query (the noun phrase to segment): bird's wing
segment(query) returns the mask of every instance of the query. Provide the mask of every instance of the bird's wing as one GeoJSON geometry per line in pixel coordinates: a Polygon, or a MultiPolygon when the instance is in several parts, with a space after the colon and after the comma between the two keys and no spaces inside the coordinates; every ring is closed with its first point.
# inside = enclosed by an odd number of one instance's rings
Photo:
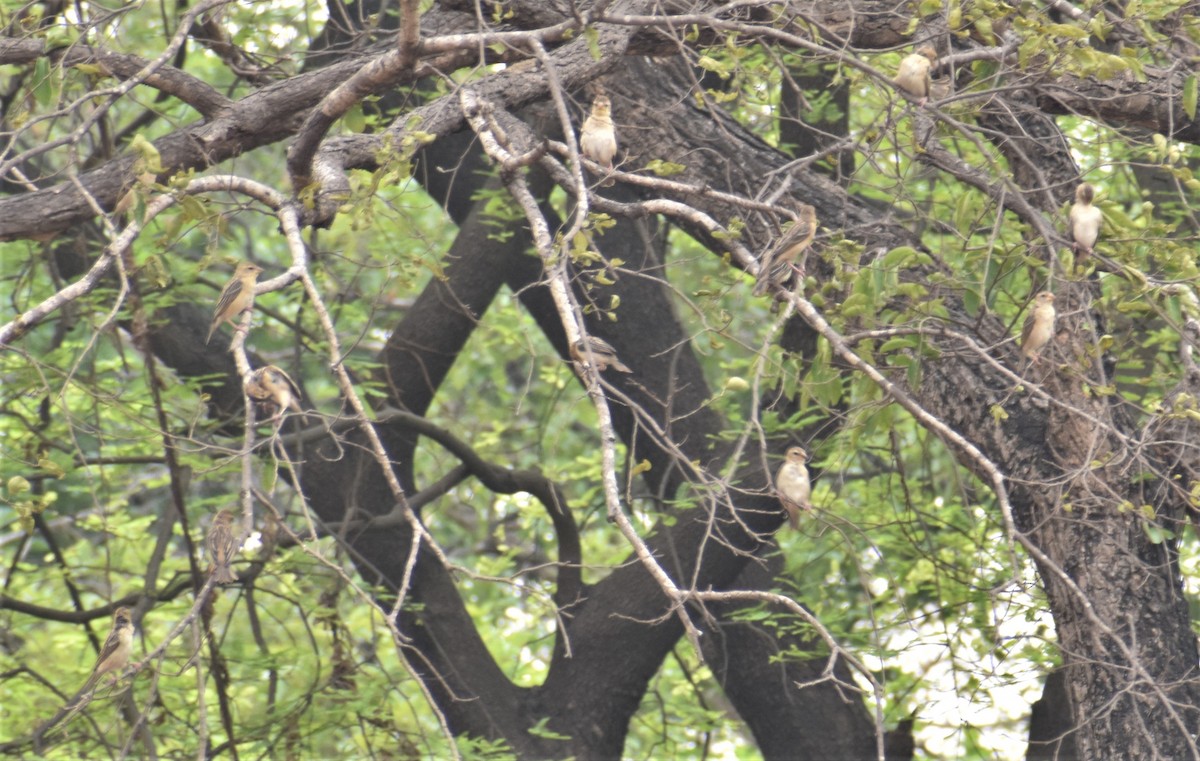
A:
{"type": "Polygon", "coordinates": [[[214,313],[219,319],[223,314],[230,307],[242,292],[243,288],[243,282],[239,279],[232,279],[222,292],[214,313]]]}

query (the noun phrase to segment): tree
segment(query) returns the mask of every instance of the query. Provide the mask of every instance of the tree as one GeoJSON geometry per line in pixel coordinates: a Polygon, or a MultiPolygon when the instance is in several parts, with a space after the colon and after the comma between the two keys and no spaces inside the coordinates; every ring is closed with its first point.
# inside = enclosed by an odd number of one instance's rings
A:
{"type": "MultiPolygon", "coordinates": [[[[6,726],[7,749],[81,754],[137,742],[138,753],[596,758],[752,754],[743,731],[765,758],[911,758],[915,741],[938,753],[937,683],[918,646],[950,655],[954,700],[975,704],[999,684],[1046,682],[1028,723],[1028,757],[1196,757],[1200,702],[1186,573],[1196,553],[1184,530],[1197,504],[1195,219],[1190,212],[1197,78],[1172,63],[1193,54],[1200,29],[1186,7],[951,5],[859,3],[437,2],[203,4],[193,7],[7,6],[4,181],[0,230],[12,314],[1,325],[6,516],[15,524],[4,597],[6,689],[34,709],[6,726]],[[132,605],[144,634],[133,673],[85,698],[81,720],[50,730],[45,721],[85,678],[78,663],[52,660],[68,623],[104,622],[118,604],[132,605]],[[218,592],[205,570],[202,536],[216,507],[236,507],[254,541],[235,562],[239,583],[218,592]],[[806,203],[820,223],[812,247],[766,298],[751,298],[748,277],[806,203]],[[810,452],[815,508],[792,534],[770,481],[784,450],[797,443],[810,452]],[[266,267],[253,308],[204,345],[225,265],[244,258],[266,267]],[[577,130],[597,94],[610,96],[621,147],[615,171],[580,158],[577,130]],[[1065,233],[1066,205],[1082,178],[1098,186],[1106,224],[1091,253],[1065,233]],[[1040,290],[1055,294],[1055,333],[1041,351],[1024,358],[1012,336],[1040,290]],[[301,413],[246,394],[248,380],[270,362],[295,378],[301,413]],[[937,49],[928,99],[893,86],[899,58],[924,44],[937,49]],[[611,344],[628,374],[569,349],[590,334],[611,344]]],[[[955,728],[950,754],[989,753],[1004,718],[955,728]]]]}

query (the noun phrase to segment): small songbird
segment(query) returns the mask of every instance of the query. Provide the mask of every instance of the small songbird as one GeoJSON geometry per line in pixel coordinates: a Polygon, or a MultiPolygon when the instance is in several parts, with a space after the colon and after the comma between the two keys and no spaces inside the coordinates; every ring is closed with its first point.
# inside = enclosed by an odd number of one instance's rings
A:
{"type": "Polygon", "coordinates": [[[233,524],[234,518],[233,514],[227,510],[221,510],[214,516],[207,538],[207,545],[212,565],[212,573],[215,584],[224,584],[231,583],[237,580],[237,576],[232,572],[230,565],[239,548],[239,543],[236,537],[233,524]]]}
{"type": "Polygon", "coordinates": [[[954,94],[954,81],[951,77],[947,76],[935,79],[931,79],[930,86],[929,96],[931,100],[936,101],[944,100],[950,97],[954,94]]]}
{"type": "Polygon", "coordinates": [[[1076,256],[1081,260],[1092,253],[1103,223],[1103,214],[1100,209],[1091,204],[1094,198],[1094,187],[1088,183],[1082,183],[1076,189],[1075,200],[1070,210],[1069,217],[1076,256]]]}
{"type": "Polygon", "coordinates": [[[599,94],[593,101],[590,113],[583,123],[580,136],[580,147],[585,156],[593,161],[602,165],[611,172],[613,168],[613,161],[618,149],[614,126],[611,116],[611,100],[605,95],[599,94]]]}
{"type": "Polygon", "coordinates": [[[927,46],[922,46],[913,53],[906,56],[901,60],[897,73],[892,81],[896,86],[918,99],[919,105],[924,105],[930,95],[931,87],[931,80],[930,73],[933,65],[937,59],[937,54],[934,48],[927,46]]]}
{"type": "Polygon", "coordinates": [[[206,341],[207,345],[216,329],[224,322],[236,323],[236,317],[248,308],[253,297],[258,276],[264,269],[250,262],[240,262],[235,269],[234,275],[221,292],[206,341]]]}
{"type": "MultiPolygon", "coordinates": [[[[595,363],[597,371],[603,371],[611,367],[618,372],[631,373],[631,369],[620,361],[613,346],[606,341],[595,336],[586,336],[591,356],[595,363]]],[[[573,359],[582,365],[586,365],[589,360],[582,340],[573,343],[570,348],[570,352],[573,359]]]]}
{"type": "Polygon", "coordinates": [[[1055,324],[1056,312],[1054,305],[1055,298],[1054,294],[1048,291],[1042,291],[1035,296],[1034,304],[1025,321],[1022,332],[1020,350],[1020,354],[1025,358],[1036,362],[1038,353],[1053,337],[1055,324]]]}
{"type": "Polygon", "coordinates": [[[295,397],[299,394],[298,387],[286,372],[274,365],[267,365],[252,372],[246,384],[246,390],[251,398],[265,406],[273,406],[275,410],[275,417],[282,415],[283,411],[289,408],[298,413],[303,412],[295,397]]]}
{"type": "MultiPolygon", "coordinates": [[[[84,694],[91,690],[104,675],[119,671],[125,667],[128,662],[132,649],[133,629],[131,611],[126,607],[118,607],[114,612],[112,628],[103,645],[91,675],[81,690],[80,695],[84,694]]],[[[115,680],[119,673],[113,675],[115,680]]]]}
{"type": "Polygon", "coordinates": [[[763,256],[760,263],[757,281],[752,294],[758,296],[766,292],[771,283],[783,284],[793,270],[793,264],[799,255],[807,249],[813,240],[818,224],[814,207],[806,204],[799,204],[799,219],[793,222],[772,249],[763,256]]]}
{"type": "Polygon", "coordinates": [[[811,485],[808,471],[806,466],[807,454],[803,448],[794,445],[787,450],[785,462],[777,469],[775,480],[775,488],[781,504],[788,514],[789,522],[793,529],[798,529],[800,513],[811,511],[811,485]]]}

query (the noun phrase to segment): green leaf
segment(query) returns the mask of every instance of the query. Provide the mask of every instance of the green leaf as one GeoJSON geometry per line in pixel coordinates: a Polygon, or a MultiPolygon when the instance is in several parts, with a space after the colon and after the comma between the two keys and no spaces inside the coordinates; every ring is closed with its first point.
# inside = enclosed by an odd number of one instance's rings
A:
{"type": "Polygon", "coordinates": [[[1173,534],[1161,526],[1155,523],[1145,522],[1143,526],[1144,531],[1149,541],[1153,544],[1161,544],[1173,534]]]}
{"type": "Polygon", "coordinates": [[[584,36],[590,55],[594,60],[599,61],[603,56],[599,43],[597,30],[593,27],[589,26],[584,31],[584,36]]]}
{"type": "Polygon", "coordinates": [[[546,739],[565,740],[571,739],[570,735],[564,735],[545,728],[549,721],[548,717],[544,717],[537,722],[538,723],[528,729],[529,734],[546,739]]]}
{"type": "Polygon", "coordinates": [[[351,108],[343,117],[343,124],[348,131],[356,133],[361,133],[365,131],[366,127],[366,118],[360,101],[351,108]]]}
{"type": "Polygon", "coordinates": [[[96,64],[86,63],[77,63],[73,68],[90,76],[99,77],[108,76],[110,72],[104,67],[96,64]]]}
{"type": "Polygon", "coordinates": [[[915,348],[918,344],[918,339],[912,336],[899,336],[888,339],[878,350],[880,354],[892,352],[905,349],[915,348]]]}
{"type": "Polygon", "coordinates": [[[67,472],[57,463],[53,460],[47,457],[41,457],[38,461],[38,467],[49,475],[54,478],[62,478],[67,472]]]}
{"type": "Polygon", "coordinates": [[[663,177],[667,177],[679,174],[686,171],[687,166],[657,159],[654,159],[647,163],[644,168],[657,176],[663,177]]]}
{"type": "Polygon", "coordinates": [[[883,268],[891,270],[901,268],[903,264],[918,253],[914,248],[906,246],[902,246],[891,250],[885,256],[883,262],[883,268]]]}
{"type": "Polygon", "coordinates": [[[856,293],[849,296],[841,305],[841,313],[846,317],[850,317],[865,313],[870,307],[869,299],[864,294],[856,293]]]}
{"type": "Polygon", "coordinates": [[[1061,37],[1073,40],[1081,40],[1085,39],[1089,36],[1089,32],[1085,29],[1071,25],[1063,24],[1050,24],[1042,28],[1047,32],[1055,36],[1061,37]]]}
{"type": "Polygon", "coordinates": [[[704,55],[697,60],[697,65],[706,70],[717,74],[723,79],[729,78],[730,72],[728,65],[710,56],[704,55]]]}
{"type": "Polygon", "coordinates": [[[1195,120],[1197,100],[1197,78],[1196,74],[1190,74],[1186,79],[1184,84],[1183,99],[1183,108],[1189,119],[1195,120]]]}
{"type": "Polygon", "coordinates": [[[155,146],[140,133],[134,136],[129,146],[140,155],[140,162],[143,170],[153,173],[157,175],[165,171],[161,161],[161,155],[155,146]]]}
{"type": "Polygon", "coordinates": [[[1098,52],[1095,56],[1095,61],[1092,72],[1098,79],[1105,80],[1113,78],[1132,68],[1132,60],[1124,57],[1098,52]]]}

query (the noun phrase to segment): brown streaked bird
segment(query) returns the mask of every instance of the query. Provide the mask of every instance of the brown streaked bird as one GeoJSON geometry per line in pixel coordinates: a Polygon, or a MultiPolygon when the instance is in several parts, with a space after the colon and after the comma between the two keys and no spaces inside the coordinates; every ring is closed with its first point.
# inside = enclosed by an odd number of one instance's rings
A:
{"type": "Polygon", "coordinates": [[[954,94],[954,87],[955,83],[951,77],[947,76],[935,79],[931,79],[930,86],[929,96],[931,100],[936,101],[944,100],[950,97],[954,94]]]}
{"type": "Polygon", "coordinates": [[[221,510],[214,517],[207,538],[207,545],[212,565],[211,573],[216,584],[225,584],[235,582],[238,578],[229,567],[239,548],[239,543],[235,534],[233,514],[227,510],[221,510]]]}
{"type": "Polygon", "coordinates": [[[1100,209],[1093,205],[1094,195],[1094,187],[1088,183],[1082,183],[1076,189],[1075,200],[1070,210],[1069,218],[1076,256],[1081,260],[1092,253],[1103,223],[1103,214],[1100,209]]]}
{"type": "MultiPolygon", "coordinates": [[[[91,675],[80,692],[81,695],[91,690],[104,675],[118,672],[127,665],[132,649],[133,629],[131,611],[126,607],[118,607],[113,613],[113,626],[102,647],[91,675]]],[[[113,674],[114,682],[120,673],[113,674]]]]}
{"type": "Polygon", "coordinates": [[[1020,349],[1020,354],[1026,359],[1036,362],[1040,351],[1050,340],[1054,333],[1056,313],[1054,305],[1055,298],[1054,294],[1048,291],[1041,291],[1034,297],[1034,304],[1027,317],[1023,326],[1020,349]]]}
{"type": "MultiPolygon", "coordinates": [[[[618,149],[614,125],[611,116],[611,101],[606,95],[598,94],[593,101],[590,112],[582,126],[580,136],[580,148],[586,157],[612,171],[614,158],[618,149]]],[[[614,182],[609,180],[601,185],[610,185],[614,182]]]]}
{"type": "Polygon", "coordinates": [[[274,365],[267,365],[252,372],[246,384],[246,390],[250,397],[258,402],[273,406],[276,411],[274,417],[281,416],[286,408],[304,414],[295,397],[299,394],[297,386],[286,372],[274,365]]]}
{"type": "Polygon", "coordinates": [[[787,513],[790,526],[798,530],[801,511],[809,513],[812,509],[811,501],[811,485],[808,471],[806,466],[807,454],[805,450],[797,445],[787,449],[785,462],[778,468],[775,478],[775,490],[782,506],[787,513]]]}
{"type": "MultiPolygon", "coordinates": [[[[772,283],[783,285],[794,268],[793,263],[812,243],[818,224],[814,207],[806,204],[799,204],[799,219],[793,222],[775,245],[761,259],[756,283],[753,292],[754,297],[764,294],[772,283]]],[[[802,276],[803,268],[798,271],[802,276]]]]}
{"type": "Polygon", "coordinates": [[[206,345],[210,342],[213,334],[222,323],[227,322],[234,324],[236,330],[236,318],[250,306],[259,274],[263,272],[263,268],[251,262],[240,262],[235,269],[234,275],[221,292],[206,341],[206,345]]]}
{"type": "MultiPolygon", "coordinates": [[[[591,356],[595,363],[597,371],[601,372],[611,367],[618,372],[631,373],[631,369],[620,361],[614,347],[606,341],[595,336],[587,336],[586,340],[591,356]]],[[[583,340],[573,342],[570,348],[570,352],[573,359],[582,365],[588,364],[589,358],[584,348],[583,340]]]]}
{"type": "Polygon", "coordinates": [[[924,105],[930,95],[931,87],[931,80],[930,73],[933,65],[937,59],[937,54],[935,49],[929,46],[922,46],[913,53],[906,56],[902,59],[892,83],[898,87],[918,99],[919,105],[924,105]]]}

